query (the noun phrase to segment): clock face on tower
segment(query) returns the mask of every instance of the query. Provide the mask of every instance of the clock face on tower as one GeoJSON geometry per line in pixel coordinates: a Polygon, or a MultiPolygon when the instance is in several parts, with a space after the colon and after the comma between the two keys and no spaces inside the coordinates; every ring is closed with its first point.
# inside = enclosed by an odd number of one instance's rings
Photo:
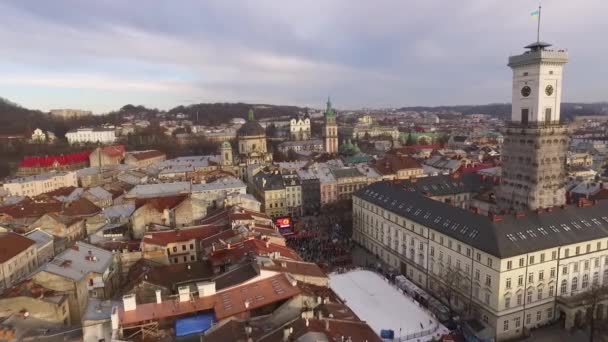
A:
{"type": "Polygon", "coordinates": [[[521,92],[522,96],[527,97],[531,94],[531,88],[528,86],[524,86],[521,90],[521,92]]]}
{"type": "Polygon", "coordinates": [[[551,96],[553,94],[554,90],[553,86],[551,85],[547,85],[546,90],[545,88],[545,92],[547,96],[551,96]]]}

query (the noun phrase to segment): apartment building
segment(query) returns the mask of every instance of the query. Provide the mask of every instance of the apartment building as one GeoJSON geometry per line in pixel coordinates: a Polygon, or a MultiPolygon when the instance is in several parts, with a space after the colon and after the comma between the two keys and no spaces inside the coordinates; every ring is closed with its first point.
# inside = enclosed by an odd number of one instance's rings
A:
{"type": "Polygon", "coordinates": [[[117,138],[116,135],[115,128],[97,127],[99,128],[81,128],[74,130],[68,131],[65,136],[70,144],[98,143],[105,144],[111,144],[115,142],[117,138]]]}
{"type": "Polygon", "coordinates": [[[18,234],[10,232],[1,232],[0,237],[0,293],[9,288],[29,274],[38,266],[35,241],[18,234]]]}
{"type": "Polygon", "coordinates": [[[13,196],[27,196],[32,197],[64,187],[78,187],[78,180],[75,172],[51,172],[32,176],[14,178],[4,183],[3,188],[13,196]]]}
{"type": "MultiPolygon", "coordinates": [[[[608,202],[601,202],[592,206],[566,207],[540,213],[532,211],[508,216],[484,216],[432,199],[394,183],[385,181],[372,184],[356,193],[353,198],[353,239],[420,286],[438,294],[441,286],[452,286],[455,295],[452,304],[456,308],[470,313],[490,328],[492,338],[502,340],[523,336],[523,331],[561,319],[566,329],[581,323],[586,309],[581,296],[593,286],[608,285],[608,202]],[[457,274],[457,282],[448,284],[450,274],[457,274]]],[[[608,298],[603,298],[597,316],[607,317],[608,298]]]]}

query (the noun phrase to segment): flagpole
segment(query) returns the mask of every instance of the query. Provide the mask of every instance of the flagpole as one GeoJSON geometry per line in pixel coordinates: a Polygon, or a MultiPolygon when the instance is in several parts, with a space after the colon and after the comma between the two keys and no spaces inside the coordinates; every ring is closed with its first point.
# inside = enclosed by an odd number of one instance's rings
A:
{"type": "Polygon", "coordinates": [[[537,32],[537,43],[540,42],[540,33],[541,15],[541,5],[539,5],[538,15],[537,32]]]}

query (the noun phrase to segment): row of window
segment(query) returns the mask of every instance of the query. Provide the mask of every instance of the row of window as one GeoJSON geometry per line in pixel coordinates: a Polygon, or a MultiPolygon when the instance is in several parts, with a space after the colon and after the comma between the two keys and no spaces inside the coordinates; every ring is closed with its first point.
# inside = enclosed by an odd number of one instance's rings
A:
{"type": "MultiPolygon", "coordinates": [[[[552,320],[554,317],[554,313],[553,308],[547,308],[545,311],[547,320],[552,320]]],[[[521,317],[517,317],[513,318],[513,324],[515,329],[519,329],[521,325],[521,317]]],[[[526,313],[525,320],[525,324],[528,325],[532,324],[532,313],[526,313]]],[[[510,328],[510,320],[508,319],[503,322],[503,331],[508,331],[510,328]]],[[[540,322],[542,319],[543,310],[537,310],[536,313],[536,322],[540,322]]]]}

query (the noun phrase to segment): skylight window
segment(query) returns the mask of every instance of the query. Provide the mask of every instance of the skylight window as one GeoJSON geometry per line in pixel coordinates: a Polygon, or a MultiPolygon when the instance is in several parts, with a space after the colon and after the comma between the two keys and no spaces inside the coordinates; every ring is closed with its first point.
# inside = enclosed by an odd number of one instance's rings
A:
{"type": "Polygon", "coordinates": [[[455,231],[460,225],[461,224],[455,223],[456,224],[452,225],[451,230],[454,230],[455,231]]]}
{"type": "Polygon", "coordinates": [[[423,211],[419,209],[415,211],[414,215],[417,216],[423,211]]]}
{"type": "Polygon", "coordinates": [[[526,238],[526,236],[521,232],[517,232],[517,235],[521,240],[525,240],[526,238]]]}
{"type": "Polygon", "coordinates": [[[427,211],[425,215],[424,216],[425,219],[428,219],[431,215],[431,213],[427,211]]]}
{"type": "Polygon", "coordinates": [[[468,226],[464,226],[461,230],[460,233],[464,235],[465,234],[466,234],[469,228],[468,226]]]}
{"type": "Polygon", "coordinates": [[[581,220],[581,221],[584,225],[588,227],[592,227],[592,226],[589,222],[585,220],[581,220]]]}
{"type": "Polygon", "coordinates": [[[559,230],[556,226],[552,225],[548,227],[550,228],[550,229],[557,233],[559,233],[559,230]]]}
{"type": "MultiPolygon", "coordinates": [[[[564,224],[561,224],[562,229],[564,229],[566,231],[570,231],[571,229],[568,225],[564,224]]],[[[579,229],[581,228],[580,226],[573,223],[574,226],[579,229]]]]}
{"type": "Polygon", "coordinates": [[[516,237],[512,234],[506,234],[507,238],[511,241],[513,242],[517,241],[516,237]]]}
{"type": "MultiPolygon", "coordinates": [[[[571,221],[572,226],[573,226],[577,229],[582,229],[582,228],[578,223],[573,221],[572,223],[571,221]]],[[[562,226],[564,226],[563,223],[562,226]]]]}
{"type": "Polygon", "coordinates": [[[542,235],[548,235],[548,232],[542,227],[541,227],[537,229],[542,235]]]}
{"type": "Polygon", "coordinates": [[[592,222],[599,226],[601,225],[601,222],[596,218],[594,218],[590,220],[592,221],[592,222]]]}
{"type": "Polygon", "coordinates": [[[608,222],[608,217],[604,216],[603,215],[602,219],[607,222],[608,222]]]}
{"type": "Polygon", "coordinates": [[[473,230],[469,235],[469,237],[473,239],[477,237],[476,236],[478,235],[478,230],[473,230]]]}
{"type": "Polygon", "coordinates": [[[441,221],[441,217],[439,216],[437,217],[436,217],[434,221],[435,223],[439,223],[441,221]]]}
{"type": "Polygon", "coordinates": [[[533,238],[537,237],[536,233],[531,230],[527,230],[527,234],[531,237],[533,238]]]}
{"type": "Polygon", "coordinates": [[[447,218],[444,222],[443,226],[446,227],[448,227],[450,225],[451,221],[448,219],[447,218]]]}

